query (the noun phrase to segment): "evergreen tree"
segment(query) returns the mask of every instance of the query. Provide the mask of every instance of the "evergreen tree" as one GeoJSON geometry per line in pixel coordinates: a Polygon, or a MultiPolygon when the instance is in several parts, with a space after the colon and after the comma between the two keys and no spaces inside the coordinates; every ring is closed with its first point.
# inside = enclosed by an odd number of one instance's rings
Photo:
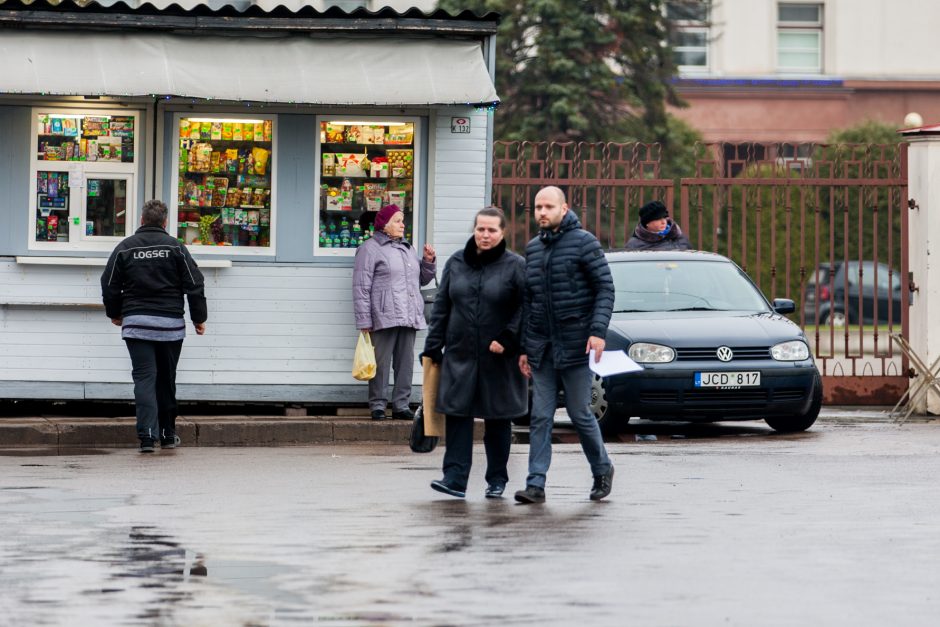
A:
{"type": "Polygon", "coordinates": [[[495,114],[497,140],[651,141],[667,142],[671,133],[665,105],[681,103],[669,80],[676,71],[668,41],[668,27],[662,12],[663,0],[440,0],[439,7],[454,13],[469,9],[480,14],[494,10],[503,16],[497,35],[496,86],[503,102],[495,114]]]}

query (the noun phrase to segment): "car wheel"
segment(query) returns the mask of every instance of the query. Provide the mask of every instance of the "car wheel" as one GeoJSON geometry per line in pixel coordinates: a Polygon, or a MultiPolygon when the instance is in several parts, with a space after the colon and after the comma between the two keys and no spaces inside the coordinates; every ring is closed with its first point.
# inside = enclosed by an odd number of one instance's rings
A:
{"type": "Polygon", "coordinates": [[[595,374],[592,379],[590,405],[590,409],[597,420],[600,427],[603,433],[615,433],[622,427],[625,422],[620,417],[613,414],[610,407],[603,379],[599,376],[595,374]]]}
{"type": "Polygon", "coordinates": [[[821,378],[818,374],[815,379],[812,401],[807,411],[803,414],[792,416],[781,416],[765,418],[765,422],[777,432],[788,433],[805,431],[815,423],[821,408],[822,400],[822,383],[821,378]]]}
{"type": "Polygon", "coordinates": [[[847,319],[845,313],[841,311],[833,311],[823,315],[820,322],[823,324],[829,324],[834,327],[841,328],[845,326],[847,322],[847,319]]]}

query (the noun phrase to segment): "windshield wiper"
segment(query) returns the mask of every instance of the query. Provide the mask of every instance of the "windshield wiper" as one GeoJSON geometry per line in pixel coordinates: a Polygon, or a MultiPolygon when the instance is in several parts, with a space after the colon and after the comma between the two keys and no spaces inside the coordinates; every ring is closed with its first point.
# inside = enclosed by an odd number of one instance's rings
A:
{"type": "Polygon", "coordinates": [[[689,307],[685,308],[681,308],[664,310],[670,312],[693,311],[720,311],[722,310],[710,307],[689,307]]]}
{"type": "Polygon", "coordinates": [[[651,310],[629,309],[618,309],[620,310],[615,310],[611,313],[649,313],[650,311],[651,310]]]}

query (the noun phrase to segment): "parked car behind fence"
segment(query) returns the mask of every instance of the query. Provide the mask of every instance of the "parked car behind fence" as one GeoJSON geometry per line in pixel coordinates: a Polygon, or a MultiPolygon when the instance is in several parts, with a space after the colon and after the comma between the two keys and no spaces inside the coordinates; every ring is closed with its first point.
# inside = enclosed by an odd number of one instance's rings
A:
{"type": "Polygon", "coordinates": [[[849,324],[900,325],[902,312],[902,281],[898,272],[890,269],[887,264],[870,261],[839,262],[820,264],[815,272],[809,275],[804,294],[803,311],[806,324],[830,324],[836,328],[849,324]]]}

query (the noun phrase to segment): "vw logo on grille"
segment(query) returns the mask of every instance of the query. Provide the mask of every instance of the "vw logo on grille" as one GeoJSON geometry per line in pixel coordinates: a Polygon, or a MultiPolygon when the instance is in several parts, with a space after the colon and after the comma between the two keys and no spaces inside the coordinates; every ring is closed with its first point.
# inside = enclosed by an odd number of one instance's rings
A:
{"type": "Polygon", "coordinates": [[[733,352],[730,347],[724,346],[720,346],[716,352],[718,359],[723,362],[728,362],[732,360],[733,356],[733,352]]]}

